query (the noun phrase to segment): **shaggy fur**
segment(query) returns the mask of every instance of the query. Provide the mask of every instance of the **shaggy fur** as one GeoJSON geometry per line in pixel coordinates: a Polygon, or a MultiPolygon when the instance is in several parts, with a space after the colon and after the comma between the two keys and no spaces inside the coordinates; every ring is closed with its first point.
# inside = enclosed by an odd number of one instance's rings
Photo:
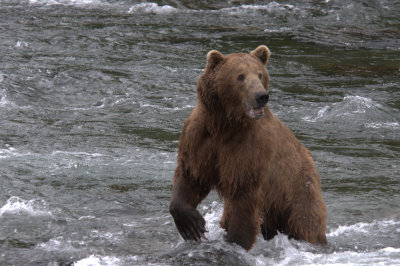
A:
{"type": "Polygon", "coordinates": [[[240,53],[225,56],[217,51],[210,51],[207,56],[207,65],[197,84],[198,103],[184,124],[180,138],[176,170],[174,176],[170,211],[181,236],[186,240],[202,240],[205,232],[205,221],[196,209],[197,205],[206,197],[211,189],[216,189],[225,202],[223,215],[220,224],[227,232],[228,241],[237,243],[247,250],[251,249],[255,242],[260,229],[265,239],[272,239],[279,231],[299,240],[322,244],[326,243],[326,207],[322,198],[320,179],[310,153],[296,138],[293,134],[270,110],[266,104],[268,100],[268,87],[269,79],[266,67],[270,53],[266,46],[260,46],[250,54],[240,53]]]}

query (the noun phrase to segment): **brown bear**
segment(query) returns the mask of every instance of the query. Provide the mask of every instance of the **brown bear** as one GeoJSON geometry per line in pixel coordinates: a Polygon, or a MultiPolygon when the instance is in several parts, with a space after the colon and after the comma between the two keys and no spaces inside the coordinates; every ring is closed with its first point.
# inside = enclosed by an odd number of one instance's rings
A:
{"type": "Polygon", "coordinates": [[[322,244],[326,243],[326,207],[322,197],[320,179],[310,152],[296,138],[291,131],[272,113],[267,105],[269,98],[269,78],[266,66],[271,52],[266,46],[260,46],[250,53],[236,53],[225,56],[214,49],[207,54],[207,65],[197,84],[197,93],[198,103],[184,123],[179,144],[176,170],[174,174],[170,212],[183,239],[200,241],[205,232],[205,221],[196,209],[197,205],[207,196],[211,189],[216,189],[224,201],[224,211],[220,224],[227,232],[227,240],[238,244],[249,251],[255,243],[260,228],[264,239],[268,240],[274,237],[278,231],[298,240],[322,244]]]}

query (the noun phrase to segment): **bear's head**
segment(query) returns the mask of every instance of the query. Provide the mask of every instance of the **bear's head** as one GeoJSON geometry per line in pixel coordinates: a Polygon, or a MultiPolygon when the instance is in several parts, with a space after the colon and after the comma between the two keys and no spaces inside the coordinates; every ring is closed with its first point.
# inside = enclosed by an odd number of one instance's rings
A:
{"type": "Polygon", "coordinates": [[[207,64],[203,74],[200,76],[197,88],[198,99],[206,108],[211,114],[221,116],[229,121],[225,123],[242,122],[248,120],[255,120],[261,118],[264,114],[264,110],[269,98],[269,92],[268,87],[269,79],[266,67],[270,54],[269,49],[265,46],[260,46],[249,54],[243,53],[236,53],[225,56],[214,49],[207,54],[207,64]]]}

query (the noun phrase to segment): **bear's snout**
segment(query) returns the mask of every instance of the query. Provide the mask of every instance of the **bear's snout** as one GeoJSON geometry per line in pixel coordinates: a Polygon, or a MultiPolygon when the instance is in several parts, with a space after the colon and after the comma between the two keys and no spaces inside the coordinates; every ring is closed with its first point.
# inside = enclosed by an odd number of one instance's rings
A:
{"type": "Polygon", "coordinates": [[[253,119],[257,119],[261,118],[264,114],[264,108],[266,104],[267,104],[269,100],[269,96],[268,92],[263,89],[259,89],[251,93],[249,93],[243,103],[244,103],[245,108],[249,117],[253,119]]]}
{"type": "Polygon", "coordinates": [[[259,92],[255,95],[256,101],[259,107],[263,107],[268,103],[269,99],[269,94],[265,91],[261,91],[263,92],[259,92]]]}

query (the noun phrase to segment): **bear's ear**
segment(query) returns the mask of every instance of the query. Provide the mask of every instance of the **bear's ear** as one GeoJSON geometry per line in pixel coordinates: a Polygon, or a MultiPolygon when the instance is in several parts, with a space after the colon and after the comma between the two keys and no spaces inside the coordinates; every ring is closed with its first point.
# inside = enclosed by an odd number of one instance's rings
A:
{"type": "Polygon", "coordinates": [[[207,55],[207,62],[206,69],[210,69],[210,70],[215,68],[219,63],[223,61],[224,57],[224,55],[219,52],[215,50],[211,50],[207,55]]]}
{"type": "Polygon", "coordinates": [[[264,45],[260,45],[253,51],[250,54],[260,59],[260,60],[265,66],[268,62],[268,61],[270,54],[270,50],[264,45]]]}

